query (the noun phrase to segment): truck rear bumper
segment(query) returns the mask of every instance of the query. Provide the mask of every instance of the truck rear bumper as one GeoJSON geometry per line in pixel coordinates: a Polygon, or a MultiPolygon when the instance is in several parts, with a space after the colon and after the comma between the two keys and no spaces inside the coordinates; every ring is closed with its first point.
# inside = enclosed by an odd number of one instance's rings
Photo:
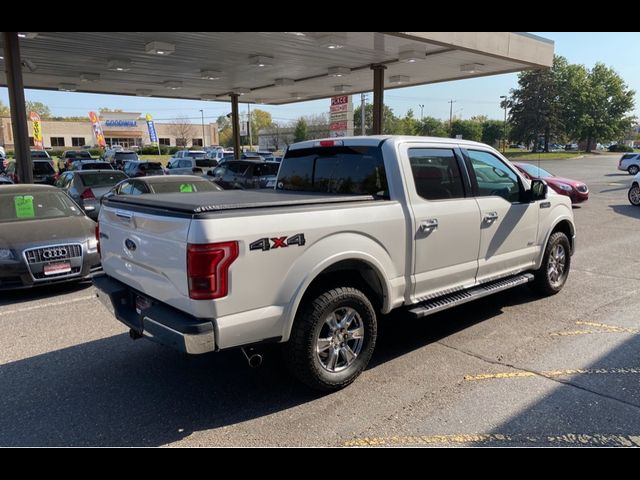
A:
{"type": "Polygon", "coordinates": [[[189,354],[200,354],[215,351],[215,341],[214,326],[212,320],[200,319],[176,309],[154,299],[147,297],[126,285],[103,273],[93,277],[93,282],[97,292],[97,297],[110,312],[121,322],[129,327],[136,335],[143,336],[155,342],[189,354]],[[136,300],[139,296],[151,302],[149,306],[141,310],[136,308],[136,300]]]}

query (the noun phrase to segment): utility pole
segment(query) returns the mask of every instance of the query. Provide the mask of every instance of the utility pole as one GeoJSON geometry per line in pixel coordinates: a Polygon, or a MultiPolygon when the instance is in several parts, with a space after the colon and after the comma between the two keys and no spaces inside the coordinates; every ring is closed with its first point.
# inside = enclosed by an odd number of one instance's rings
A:
{"type": "Polygon", "coordinates": [[[361,135],[366,135],[366,94],[362,92],[361,97],[361,135]]]}
{"type": "Polygon", "coordinates": [[[453,103],[457,103],[456,102],[455,100],[451,100],[448,102],[450,105],[450,117],[449,122],[450,136],[452,133],[452,117],[453,113],[452,108],[453,103]]]}
{"type": "Polygon", "coordinates": [[[419,106],[421,110],[421,114],[420,119],[422,122],[423,118],[423,114],[424,104],[420,104],[417,106],[419,106]]]}
{"type": "Polygon", "coordinates": [[[205,130],[204,120],[204,116],[203,109],[200,109],[202,120],[202,134],[203,132],[202,146],[203,148],[206,147],[205,130]]]}
{"type": "Polygon", "coordinates": [[[502,153],[504,154],[506,150],[507,138],[507,96],[502,95],[504,96],[500,96],[501,99],[503,99],[504,114],[503,135],[503,144],[502,153]]]}
{"type": "Polygon", "coordinates": [[[253,150],[252,141],[251,122],[251,118],[250,103],[247,103],[248,111],[248,117],[247,128],[249,139],[250,149],[253,150]]]}

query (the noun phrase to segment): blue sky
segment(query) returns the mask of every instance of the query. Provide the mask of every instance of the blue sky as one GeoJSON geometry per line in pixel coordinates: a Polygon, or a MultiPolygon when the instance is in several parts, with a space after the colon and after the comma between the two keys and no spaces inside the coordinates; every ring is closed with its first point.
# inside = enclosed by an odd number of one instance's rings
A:
{"type": "MultiPolygon", "coordinates": [[[[517,86],[517,74],[502,75],[385,91],[385,102],[399,115],[404,115],[408,109],[413,109],[415,116],[420,117],[420,104],[424,104],[424,114],[443,119],[449,118],[449,100],[454,99],[453,114],[464,119],[477,115],[486,115],[491,118],[502,119],[505,112],[499,107],[500,96],[508,94],[509,90],[517,86]]],[[[169,121],[178,116],[192,117],[195,122],[200,119],[200,109],[204,109],[205,119],[213,121],[220,115],[227,114],[230,110],[229,103],[135,97],[26,90],[26,100],[45,102],[56,116],[84,116],[88,111],[104,107],[152,114],[157,121],[169,121]]],[[[580,63],[590,68],[597,62],[601,62],[617,71],[624,79],[629,87],[640,93],[640,67],[635,50],[640,43],[640,32],[530,32],[555,41],[555,53],[564,56],[572,63],[580,63]]],[[[255,106],[271,113],[274,120],[287,123],[302,115],[327,112],[329,108],[327,99],[282,106],[255,106]]],[[[0,88],[0,100],[8,106],[7,88],[0,88]]],[[[640,116],[640,99],[636,104],[635,114],[640,116]]],[[[241,104],[241,111],[246,111],[246,104],[241,104]]],[[[353,100],[359,102],[359,95],[353,100]]]]}

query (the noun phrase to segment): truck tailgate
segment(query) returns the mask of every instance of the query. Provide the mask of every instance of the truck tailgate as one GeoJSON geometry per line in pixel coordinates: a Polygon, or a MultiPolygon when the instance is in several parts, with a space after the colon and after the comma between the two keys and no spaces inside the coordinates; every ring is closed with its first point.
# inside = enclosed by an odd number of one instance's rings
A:
{"type": "Polygon", "coordinates": [[[101,253],[103,269],[107,274],[152,297],[171,304],[184,311],[191,312],[191,305],[189,300],[186,270],[186,254],[188,233],[191,221],[188,216],[163,216],[130,211],[125,208],[115,208],[104,205],[99,220],[101,253]]]}

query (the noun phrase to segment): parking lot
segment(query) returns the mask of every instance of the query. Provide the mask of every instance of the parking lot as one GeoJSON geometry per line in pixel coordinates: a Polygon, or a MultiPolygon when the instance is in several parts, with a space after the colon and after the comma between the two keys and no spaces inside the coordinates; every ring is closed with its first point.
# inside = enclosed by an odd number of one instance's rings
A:
{"type": "Polygon", "coordinates": [[[239,350],[189,358],[145,340],[130,341],[127,329],[98,304],[92,286],[61,286],[14,293],[3,292],[0,301],[0,412],[0,446],[54,445],[229,446],[441,446],[445,445],[566,446],[640,446],[640,319],[640,261],[637,254],[640,211],[626,200],[631,176],[616,169],[620,154],[541,162],[541,166],[561,176],[584,181],[591,187],[590,201],[573,210],[578,231],[577,248],[568,282],[561,294],[540,300],[524,286],[423,319],[411,320],[398,313],[381,320],[379,341],[370,366],[352,386],[327,396],[307,390],[284,372],[278,354],[268,351],[263,367],[250,370],[239,350]]]}

